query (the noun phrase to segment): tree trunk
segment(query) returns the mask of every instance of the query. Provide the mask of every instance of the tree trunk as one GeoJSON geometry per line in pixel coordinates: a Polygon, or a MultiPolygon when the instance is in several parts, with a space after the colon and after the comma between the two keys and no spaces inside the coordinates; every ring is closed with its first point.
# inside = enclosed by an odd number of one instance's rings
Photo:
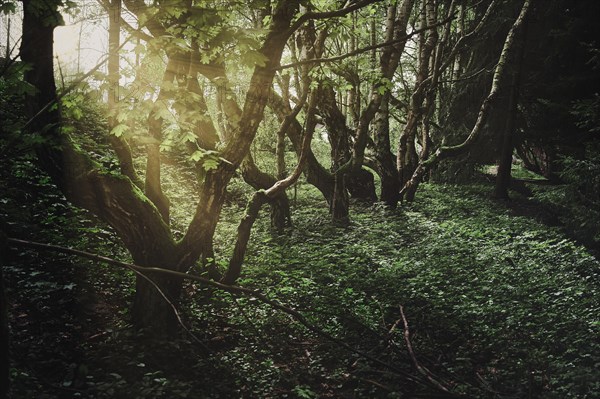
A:
{"type": "Polygon", "coordinates": [[[286,171],[285,152],[285,131],[281,130],[282,131],[278,131],[277,138],[276,152],[277,164],[277,179],[284,179],[287,173],[286,171]]]}
{"type": "MultiPolygon", "coordinates": [[[[107,65],[108,73],[108,98],[107,105],[109,112],[108,120],[109,132],[118,125],[117,116],[117,105],[119,101],[119,86],[120,68],[119,57],[120,35],[121,9],[121,0],[111,0],[109,11],[109,53],[107,65]]],[[[139,188],[144,187],[135,170],[130,147],[124,138],[110,134],[109,139],[110,143],[117,156],[122,174],[129,177],[139,188]]]]}
{"type": "Polygon", "coordinates": [[[383,203],[392,208],[396,208],[399,198],[400,184],[393,154],[391,153],[389,131],[389,105],[390,93],[386,93],[383,99],[375,119],[374,128],[375,158],[381,180],[381,192],[380,199],[383,203]]]}
{"type": "Polygon", "coordinates": [[[374,177],[372,173],[365,169],[362,168],[357,171],[354,171],[348,174],[346,180],[347,184],[347,188],[351,198],[370,204],[377,200],[374,177]]]}
{"type": "MultiPolygon", "coordinates": [[[[436,29],[431,29],[419,34],[418,69],[413,92],[410,99],[410,106],[408,112],[406,124],[400,136],[397,155],[397,167],[401,187],[407,182],[415,171],[418,162],[416,154],[415,143],[418,127],[422,120],[425,109],[423,105],[429,85],[426,81],[430,75],[430,68],[435,46],[437,42],[437,33],[436,29]]],[[[420,23],[420,28],[436,23],[435,12],[435,6],[431,0],[426,0],[421,4],[420,23]]]]}
{"type": "MultiPolygon", "coordinates": [[[[353,132],[346,124],[346,118],[340,110],[335,99],[335,93],[330,86],[320,88],[320,109],[328,131],[331,148],[332,168],[334,173],[353,158],[350,151],[350,142],[353,132]]],[[[339,194],[347,190],[353,198],[368,202],[373,202],[377,199],[375,191],[374,179],[371,173],[366,170],[360,169],[354,171],[344,172],[345,177],[337,179],[335,191],[337,194],[335,201],[343,201],[347,194],[340,196],[339,194]]],[[[331,208],[336,209],[340,212],[344,209],[348,209],[341,202],[331,208]]],[[[340,214],[336,212],[339,216],[339,220],[343,222],[349,216],[340,214]]],[[[332,214],[334,220],[338,220],[338,218],[332,214]]]]}
{"type": "MultiPolygon", "coordinates": [[[[175,335],[179,328],[179,324],[175,310],[178,308],[183,280],[158,274],[149,274],[144,277],[136,275],[136,288],[135,295],[131,312],[131,319],[136,329],[147,331],[154,337],[163,337],[175,335]]],[[[136,265],[149,266],[168,268],[168,264],[159,262],[147,265],[144,265],[136,261],[136,265]]]]}
{"type": "Polygon", "coordinates": [[[9,354],[9,339],[8,316],[7,310],[8,308],[4,285],[3,274],[3,269],[6,262],[6,254],[7,246],[5,233],[0,229],[0,399],[4,399],[8,397],[10,369],[9,354]]]}
{"type": "Polygon", "coordinates": [[[349,201],[348,192],[346,189],[346,185],[344,181],[344,173],[336,173],[334,176],[334,189],[332,198],[330,204],[330,211],[333,223],[345,225],[349,222],[349,201]]]}
{"type": "MultiPolygon", "coordinates": [[[[36,92],[27,98],[26,104],[30,118],[29,129],[48,141],[36,148],[40,165],[48,173],[70,202],[76,205],[89,210],[113,226],[125,245],[140,264],[172,268],[177,265],[166,261],[165,254],[173,254],[175,247],[169,230],[156,208],[143,195],[130,179],[105,172],[77,148],[67,135],[62,134],[60,130],[61,119],[59,109],[51,106],[58,102],[54,80],[52,60],[53,21],[59,21],[58,13],[49,6],[43,14],[29,1],[24,1],[23,36],[21,51],[21,59],[32,66],[25,74],[25,80],[36,88],[36,92]],[[150,254],[149,248],[156,252],[150,254]]],[[[155,288],[139,284],[136,293],[136,305],[133,311],[135,327],[152,329],[152,333],[164,334],[172,324],[172,313],[167,313],[164,300],[158,301],[155,288]]],[[[167,284],[166,291],[175,301],[178,297],[177,287],[167,284]]]]}
{"type": "Polygon", "coordinates": [[[512,157],[514,149],[514,140],[516,120],[518,112],[518,105],[522,70],[527,34],[527,23],[528,19],[525,19],[523,26],[522,40],[519,44],[519,49],[516,55],[511,85],[509,89],[509,96],[506,122],[503,134],[501,152],[499,160],[494,195],[495,198],[509,200],[509,190],[511,179],[512,157]]]}
{"type": "MultiPolygon", "coordinates": [[[[268,200],[271,207],[271,227],[278,232],[282,232],[287,227],[291,226],[291,215],[289,201],[285,191],[273,198],[268,200]]],[[[253,160],[252,156],[249,153],[241,166],[242,175],[245,181],[249,184],[256,190],[266,190],[278,181],[272,176],[258,169],[253,160]]]]}
{"type": "Polygon", "coordinates": [[[515,87],[515,82],[513,79],[513,84],[510,89],[506,121],[502,138],[502,143],[501,152],[498,165],[495,188],[493,193],[494,198],[508,200],[509,196],[508,190],[509,190],[511,178],[512,156],[514,147],[514,143],[513,139],[517,109],[517,94],[518,88],[515,87]]]}
{"type": "MultiPolygon", "coordinates": [[[[320,164],[313,152],[309,148],[306,158],[306,164],[304,168],[304,173],[308,183],[316,187],[322,194],[330,206],[332,202],[334,190],[334,179],[331,173],[320,164]]],[[[302,149],[302,143],[303,129],[299,122],[293,117],[289,123],[286,133],[292,144],[297,155],[300,156],[302,149]]],[[[278,118],[281,124],[291,111],[280,96],[274,90],[269,97],[269,105],[278,118]]]]}
{"type": "MultiPolygon", "coordinates": [[[[260,50],[267,60],[264,66],[257,65],[252,75],[240,120],[235,122],[238,128],[221,151],[222,160],[216,170],[208,170],[199,194],[197,210],[183,239],[176,244],[167,223],[168,217],[163,218],[157,204],[152,203],[129,178],[104,169],[79,149],[67,134],[60,130],[60,113],[58,107],[51,107],[58,102],[53,72],[53,29],[61,19],[57,11],[57,3],[51,2],[41,8],[32,0],[24,0],[23,36],[21,50],[21,59],[32,67],[25,73],[25,80],[35,88],[35,93],[27,97],[27,109],[31,118],[26,127],[32,132],[47,140],[36,148],[40,164],[50,175],[69,201],[75,205],[89,210],[113,227],[138,264],[145,266],[161,266],[172,270],[185,271],[201,257],[212,255],[212,240],[223,203],[226,186],[248,152],[262,118],[271,88],[274,74],[290,32],[290,22],[298,8],[298,1],[281,2],[274,11],[272,22],[260,50]]],[[[153,285],[139,277],[132,315],[136,327],[150,330],[151,334],[164,335],[174,327],[172,308],[153,285]]],[[[157,285],[176,307],[179,297],[182,281],[171,279],[155,278],[157,285]]],[[[146,25],[150,31],[162,32],[159,20],[146,25]]],[[[150,184],[159,186],[161,177],[157,174],[150,184]]],[[[155,157],[156,165],[160,166],[160,160],[155,157]]]]}

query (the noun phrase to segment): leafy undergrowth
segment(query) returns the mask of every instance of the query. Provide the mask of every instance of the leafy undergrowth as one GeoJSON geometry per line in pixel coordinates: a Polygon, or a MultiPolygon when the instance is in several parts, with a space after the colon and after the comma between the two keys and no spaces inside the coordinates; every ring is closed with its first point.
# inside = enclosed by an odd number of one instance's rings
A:
{"type": "MultiPolygon", "coordinates": [[[[354,207],[349,227],[331,226],[323,201],[311,190],[301,185],[293,211],[294,228],[279,236],[270,233],[266,209],[254,229],[240,283],[301,312],[310,322],[357,349],[376,357],[388,366],[365,359],[309,331],[288,316],[252,298],[240,298],[193,283],[185,284],[182,316],[191,333],[169,341],[153,341],[133,333],[126,322],[133,281],[126,273],[71,257],[18,251],[5,271],[12,308],[13,397],[48,398],[245,398],[436,397],[443,395],[417,381],[424,381],[408,354],[400,308],[405,311],[415,358],[446,388],[468,397],[595,398],[600,391],[599,298],[599,261],[557,229],[525,216],[516,216],[502,204],[486,199],[490,187],[424,185],[416,203],[391,211],[378,206],[354,207]]],[[[111,230],[96,228],[86,215],[72,210],[48,187],[43,188],[51,203],[63,208],[40,215],[7,197],[5,204],[12,207],[3,217],[17,219],[14,233],[124,259],[124,254],[111,230]]],[[[219,259],[226,259],[242,205],[232,201],[225,210],[216,243],[219,259]]],[[[37,192],[46,181],[35,181],[24,192],[37,192]]],[[[44,209],[43,199],[26,199],[44,209]]]]}

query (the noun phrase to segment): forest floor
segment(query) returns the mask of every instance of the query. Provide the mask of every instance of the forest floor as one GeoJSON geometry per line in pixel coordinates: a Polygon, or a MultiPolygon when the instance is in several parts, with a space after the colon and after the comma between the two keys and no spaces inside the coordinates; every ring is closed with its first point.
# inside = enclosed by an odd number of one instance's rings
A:
{"type": "MultiPolygon", "coordinates": [[[[576,218],[543,195],[557,188],[525,183],[535,196],[529,199],[513,191],[510,203],[490,200],[491,184],[456,185],[424,184],[416,202],[391,211],[378,205],[353,205],[350,225],[343,227],[331,225],[322,199],[306,185],[299,185],[297,199],[292,199],[294,227],[279,236],[270,230],[266,210],[253,231],[240,283],[302,313],[307,320],[356,350],[378,359],[379,364],[307,330],[299,322],[254,298],[238,297],[194,283],[186,283],[181,314],[190,332],[170,341],[153,341],[133,332],[127,321],[134,280],[127,272],[68,255],[16,249],[4,271],[9,300],[12,343],[12,394],[14,398],[371,398],[426,398],[459,396],[478,398],[599,398],[600,388],[599,300],[600,264],[592,252],[596,241],[568,223],[576,218]]],[[[129,260],[111,229],[100,227],[87,213],[71,209],[45,178],[23,172],[28,178],[18,190],[4,190],[2,217],[11,236],[79,248],[125,261],[129,260]]],[[[225,209],[215,242],[219,259],[226,259],[244,205],[243,201],[231,201],[225,209]]],[[[185,208],[173,216],[185,225],[185,208]]]]}

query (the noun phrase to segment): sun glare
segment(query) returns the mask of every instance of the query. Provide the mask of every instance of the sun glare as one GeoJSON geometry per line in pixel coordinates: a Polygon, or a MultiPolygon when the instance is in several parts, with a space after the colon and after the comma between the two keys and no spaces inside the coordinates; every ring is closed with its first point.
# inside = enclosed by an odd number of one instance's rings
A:
{"type": "Polygon", "coordinates": [[[54,54],[62,60],[77,56],[79,32],[79,25],[70,25],[68,26],[62,26],[55,28],[54,37],[54,54]]]}
{"type": "Polygon", "coordinates": [[[94,67],[98,62],[106,53],[106,32],[103,27],[89,24],[85,25],[80,22],[71,24],[67,21],[67,25],[57,27],[54,32],[54,54],[60,64],[61,68],[68,73],[73,73],[84,72],[94,67]]]}

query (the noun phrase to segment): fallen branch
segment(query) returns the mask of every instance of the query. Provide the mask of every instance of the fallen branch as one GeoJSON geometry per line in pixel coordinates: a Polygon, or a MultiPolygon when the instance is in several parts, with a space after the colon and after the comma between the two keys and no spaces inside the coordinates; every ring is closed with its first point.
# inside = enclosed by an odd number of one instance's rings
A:
{"type": "Polygon", "coordinates": [[[184,330],[187,333],[204,349],[207,354],[211,352],[209,348],[193,333],[187,328],[182,319],[179,312],[176,307],[168,298],[161,288],[149,277],[140,271],[135,269],[135,268],[127,267],[137,275],[149,282],[157,291],[161,296],[168,304],[172,309],[180,325],[184,330]]]}
{"type": "Polygon", "coordinates": [[[240,296],[252,297],[270,306],[287,314],[304,326],[310,331],[343,348],[350,352],[362,357],[395,372],[409,381],[425,386],[430,386],[427,382],[416,376],[412,375],[401,369],[353,347],[339,338],[333,336],[319,327],[312,324],[299,312],[265,296],[265,295],[255,290],[234,285],[228,285],[207,279],[203,277],[157,267],[145,267],[134,264],[122,262],[106,257],[75,249],[54,245],[12,238],[7,238],[7,242],[15,246],[58,252],[75,255],[81,257],[138,272],[146,275],[154,273],[178,277],[182,279],[194,281],[240,296]]]}
{"type": "Polygon", "coordinates": [[[418,372],[426,378],[426,380],[436,388],[441,391],[451,395],[455,395],[444,385],[437,380],[432,374],[429,370],[420,365],[413,350],[411,341],[410,340],[410,335],[408,323],[405,315],[402,306],[400,306],[400,311],[402,320],[404,327],[404,337],[407,349],[407,350],[415,368],[418,372]]]}

